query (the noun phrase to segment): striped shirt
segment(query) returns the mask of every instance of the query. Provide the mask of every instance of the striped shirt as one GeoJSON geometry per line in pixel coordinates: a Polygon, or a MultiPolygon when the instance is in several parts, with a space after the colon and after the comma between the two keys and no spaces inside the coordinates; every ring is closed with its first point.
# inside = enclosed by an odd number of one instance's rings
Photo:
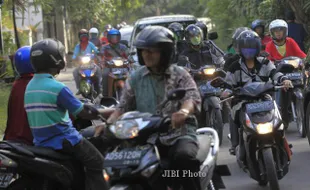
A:
{"type": "Polygon", "coordinates": [[[35,74],[33,78],[28,84],[26,89],[24,102],[28,120],[34,139],[34,143],[36,146],[49,147],[55,149],[62,149],[62,140],[67,139],[73,146],[80,142],[82,137],[79,133],[73,126],[70,118],[68,112],[76,116],[83,108],[83,104],[73,96],[72,92],[62,83],[55,80],[53,76],[49,74],[35,74]]]}

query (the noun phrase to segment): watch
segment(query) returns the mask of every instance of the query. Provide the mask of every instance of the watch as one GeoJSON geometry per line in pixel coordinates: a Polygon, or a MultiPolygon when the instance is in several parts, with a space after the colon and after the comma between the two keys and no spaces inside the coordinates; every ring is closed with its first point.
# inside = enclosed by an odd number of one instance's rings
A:
{"type": "Polygon", "coordinates": [[[180,110],[180,112],[186,115],[190,115],[188,114],[190,113],[188,109],[183,108],[183,109],[180,110]]]}

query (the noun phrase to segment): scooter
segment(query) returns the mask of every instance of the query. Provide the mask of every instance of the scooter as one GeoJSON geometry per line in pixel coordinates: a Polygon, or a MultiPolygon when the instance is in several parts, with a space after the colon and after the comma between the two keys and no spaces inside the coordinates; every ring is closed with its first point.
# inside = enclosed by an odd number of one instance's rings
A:
{"type": "MultiPolygon", "coordinates": [[[[115,190],[136,189],[167,189],[166,183],[157,183],[159,178],[165,174],[161,173],[167,168],[167,160],[161,158],[155,143],[159,133],[167,132],[170,127],[170,118],[135,111],[123,114],[116,123],[107,127],[108,131],[112,136],[120,141],[120,145],[108,153],[105,157],[104,167],[110,179],[111,189],[115,190]],[[153,138],[148,138],[152,136],[153,138]]],[[[211,128],[201,128],[196,131],[200,147],[197,157],[201,164],[200,169],[200,177],[202,189],[209,189],[213,190],[225,188],[221,176],[226,175],[230,175],[229,168],[225,165],[221,166],[217,166],[216,162],[219,150],[219,139],[216,131],[211,128]]],[[[176,89],[169,93],[167,102],[182,99],[186,93],[186,89],[176,89]]]]}
{"type": "Polygon", "coordinates": [[[260,185],[264,186],[269,184],[271,190],[280,190],[278,180],[282,179],[288,172],[289,167],[291,160],[291,147],[286,143],[284,127],[281,116],[276,103],[268,93],[268,92],[283,88],[282,86],[276,86],[271,82],[254,82],[247,84],[241,88],[236,89],[224,81],[224,78],[216,78],[211,82],[211,86],[225,88],[232,90],[232,97],[237,97],[241,100],[237,106],[240,105],[240,114],[242,119],[239,131],[239,146],[236,147],[236,155],[238,164],[245,172],[249,172],[251,178],[259,182],[260,185]]]}

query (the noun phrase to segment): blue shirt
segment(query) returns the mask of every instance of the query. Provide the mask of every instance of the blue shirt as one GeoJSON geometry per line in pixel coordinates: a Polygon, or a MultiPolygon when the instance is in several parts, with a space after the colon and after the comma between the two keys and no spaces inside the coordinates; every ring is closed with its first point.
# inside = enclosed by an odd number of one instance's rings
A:
{"type": "Polygon", "coordinates": [[[73,59],[75,59],[80,55],[92,54],[92,52],[97,53],[95,54],[99,53],[98,49],[97,48],[93,43],[89,41],[87,46],[85,50],[83,51],[81,50],[80,45],[81,44],[77,44],[75,47],[74,52],[72,58],[73,59]]]}
{"type": "Polygon", "coordinates": [[[73,96],[72,92],[62,83],[55,80],[53,76],[49,74],[35,74],[33,78],[26,87],[24,102],[28,120],[34,139],[34,143],[36,146],[49,147],[55,149],[62,149],[63,140],[66,139],[74,146],[81,141],[82,137],[74,127],[68,113],[69,112],[75,116],[83,109],[83,104],[73,96]]]}

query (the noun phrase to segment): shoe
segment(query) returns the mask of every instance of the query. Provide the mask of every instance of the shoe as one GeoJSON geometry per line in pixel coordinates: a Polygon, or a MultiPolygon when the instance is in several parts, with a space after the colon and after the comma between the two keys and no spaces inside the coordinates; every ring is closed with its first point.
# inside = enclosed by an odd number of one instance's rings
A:
{"type": "Polygon", "coordinates": [[[236,147],[234,147],[232,146],[229,150],[230,154],[232,155],[236,155],[236,147]]]}

